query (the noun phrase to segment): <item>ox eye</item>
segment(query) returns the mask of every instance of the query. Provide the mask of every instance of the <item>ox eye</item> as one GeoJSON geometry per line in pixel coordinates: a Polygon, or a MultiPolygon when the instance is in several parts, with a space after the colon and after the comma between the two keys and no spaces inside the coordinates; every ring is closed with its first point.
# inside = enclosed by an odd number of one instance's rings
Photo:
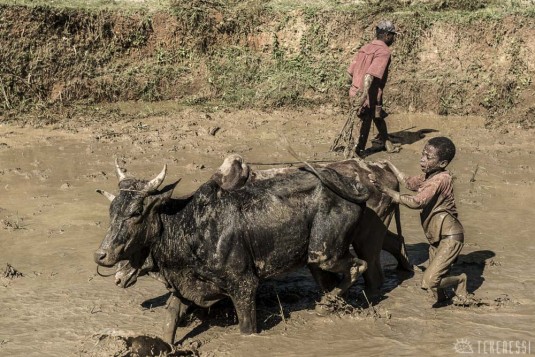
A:
{"type": "Polygon", "coordinates": [[[134,207],[126,212],[126,216],[127,220],[129,218],[138,217],[142,214],[142,210],[141,207],[137,206],[139,207],[134,207]]]}
{"type": "Polygon", "coordinates": [[[135,211],[131,213],[131,217],[137,217],[141,216],[142,213],[139,209],[138,211],[135,211]]]}

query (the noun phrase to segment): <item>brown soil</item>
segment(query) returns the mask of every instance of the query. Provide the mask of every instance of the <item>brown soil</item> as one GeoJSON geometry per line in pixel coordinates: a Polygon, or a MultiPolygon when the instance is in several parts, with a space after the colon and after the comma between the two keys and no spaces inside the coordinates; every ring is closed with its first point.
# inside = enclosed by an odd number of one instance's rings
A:
{"type": "MultiPolygon", "coordinates": [[[[326,108],[314,111],[242,111],[206,113],[189,109],[167,116],[94,123],[87,121],[82,129],[65,123],[64,128],[28,128],[3,124],[0,128],[0,356],[122,356],[140,340],[156,344],[164,317],[166,290],[162,284],[147,277],[125,290],[116,287],[112,279],[98,277],[92,255],[106,232],[108,221],[108,201],[94,191],[98,188],[113,192],[117,189],[113,163],[115,157],[125,159],[127,169],[137,177],[148,178],[159,172],[164,163],[169,165],[168,180],[183,178],[174,195],[191,192],[212,174],[228,153],[235,152],[256,163],[293,161],[279,138],[286,135],[296,151],[306,159],[340,159],[327,149],[345,121],[344,115],[326,108]]],[[[535,335],[533,331],[534,300],[532,256],[535,252],[532,234],[535,229],[534,217],[535,147],[532,131],[491,132],[483,128],[484,118],[399,114],[388,117],[389,129],[401,138],[403,150],[398,154],[376,153],[369,160],[389,158],[407,173],[419,173],[418,160],[426,138],[438,135],[451,136],[458,148],[458,154],[451,165],[461,219],[466,229],[467,242],[455,270],[467,272],[470,280],[468,289],[483,301],[478,307],[461,308],[450,305],[432,309],[432,302],[419,287],[421,272],[409,277],[396,272],[394,260],[385,253],[383,263],[387,279],[382,298],[372,299],[371,309],[361,291],[361,282],[351,289],[346,306],[342,304],[329,318],[316,316],[312,307],[319,294],[307,271],[299,271],[263,284],[258,297],[260,333],[252,336],[240,336],[232,306],[223,300],[208,311],[196,311],[178,333],[183,351],[208,356],[386,355],[452,355],[462,339],[477,352],[484,341],[531,341],[531,348],[535,351],[535,335]],[[438,130],[423,135],[422,129],[438,130]]],[[[403,228],[411,260],[419,265],[426,260],[427,248],[416,211],[402,209],[403,228]]]]}

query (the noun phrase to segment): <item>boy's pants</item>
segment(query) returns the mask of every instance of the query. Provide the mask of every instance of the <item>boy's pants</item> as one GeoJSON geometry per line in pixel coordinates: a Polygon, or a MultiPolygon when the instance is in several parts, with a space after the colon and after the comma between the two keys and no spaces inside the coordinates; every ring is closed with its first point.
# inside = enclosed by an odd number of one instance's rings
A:
{"type": "Polygon", "coordinates": [[[463,247],[463,243],[452,238],[444,238],[439,241],[438,246],[432,245],[429,246],[429,265],[423,275],[421,287],[424,289],[437,288],[439,285],[442,278],[446,276],[450,269],[452,264],[454,263],[463,247]]]}

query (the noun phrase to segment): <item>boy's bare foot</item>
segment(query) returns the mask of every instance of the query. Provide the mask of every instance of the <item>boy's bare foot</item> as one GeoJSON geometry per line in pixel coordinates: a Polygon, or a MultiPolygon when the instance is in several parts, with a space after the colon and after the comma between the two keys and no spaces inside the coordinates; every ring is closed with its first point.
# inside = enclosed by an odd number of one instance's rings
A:
{"type": "Polygon", "coordinates": [[[468,294],[464,296],[460,295],[457,295],[452,298],[452,303],[456,306],[470,307],[471,306],[479,306],[481,302],[480,300],[475,298],[476,297],[472,294],[468,294]]]}
{"type": "Polygon", "coordinates": [[[452,299],[452,303],[457,306],[479,306],[481,301],[475,298],[473,294],[468,293],[466,288],[467,282],[467,276],[464,272],[458,276],[459,282],[455,291],[455,295],[452,299]]]}
{"type": "Polygon", "coordinates": [[[335,312],[337,305],[337,304],[343,299],[339,297],[331,294],[326,294],[321,298],[320,302],[316,303],[315,310],[315,311],[318,316],[323,316],[321,317],[327,316],[335,312]]]}
{"type": "Polygon", "coordinates": [[[467,276],[465,273],[461,273],[457,278],[458,280],[458,284],[456,289],[455,290],[455,294],[458,296],[468,296],[467,287],[466,289],[467,280],[467,276]]]}

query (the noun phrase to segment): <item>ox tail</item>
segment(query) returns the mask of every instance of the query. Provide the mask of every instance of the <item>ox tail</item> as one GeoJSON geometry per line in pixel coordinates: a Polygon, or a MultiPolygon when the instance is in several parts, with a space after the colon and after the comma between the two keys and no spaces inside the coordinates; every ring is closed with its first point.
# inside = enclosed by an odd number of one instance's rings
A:
{"type": "Polygon", "coordinates": [[[399,252],[398,265],[398,269],[402,269],[408,271],[414,271],[412,265],[409,260],[403,235],[402,234],[401,222],[400,211],[400,205],[395,203],[394,215],[395,219],[397,236],[399,247],[400,247],[399,252]]]}
{"type": "MultiPolygon", "coordinates": [[[[370,195],[370,194],[367,188],[358,182],[346,182],[354,188],[354,192],[343,192],[337,185],[333,183],[326,177],[310,164],[306,161],[302,159],[298,155],[289,144],[287,139],[284,136],[287,146],[287,151],[297,160],[301,162],[307,166],[311,173],[315,175],[320,181],[325,186],[337,195],[342,198],[352,203],[361,204],[367,201],[370,195]]],[[[337,177],[338,175],[337,179],[343,178],[335,171],[330,169],[337,177]]],[[[342,180],[338,180],[339,182],[342,180]]]]}
{"type": "Polygon", "coordinates": [[[399,204],[395,204],[394,215],[396,227],[396,231],[399,239],[403,241],[404,241],[404,239],[402,235],[401,220],[400,213],[400,209],[399,204]]]}

